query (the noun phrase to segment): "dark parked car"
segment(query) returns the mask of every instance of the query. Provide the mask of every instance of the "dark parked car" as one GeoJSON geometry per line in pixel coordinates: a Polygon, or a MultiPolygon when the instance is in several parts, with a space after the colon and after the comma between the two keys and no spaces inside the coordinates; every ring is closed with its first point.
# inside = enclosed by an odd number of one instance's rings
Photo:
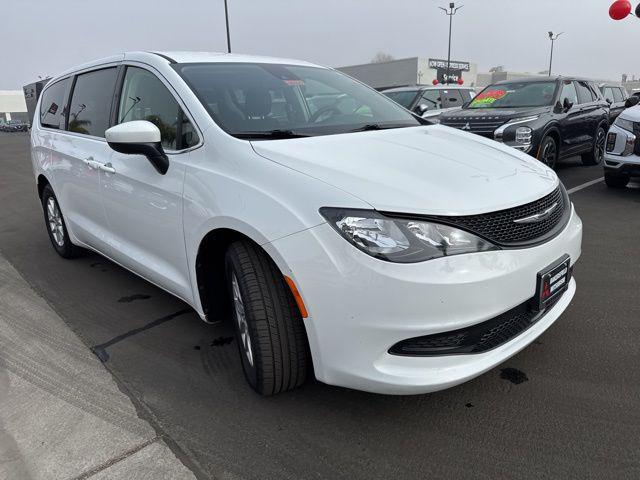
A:
{"type": "Polygon", "coordinates": [[[620,113],[625,110],[625,103],[629,96],[626,90],[622,87],[617,85],[601,84],[599,88],[606,101],[610,104],[610,124],[613,123],[620,113]]]}
{"type": "Polygon", "coordinates": [[[9,132],[28,131],[29,126],[28,124],[18,120],[11,120],[7,122],[0,124],[0,131],[9,132]]]}
{"type": "Polygon", "coordinates": [[[606,134],[609,124],[609,105],[595,84],[586,80],[563,77],[539,77],[525,80],[499,82],[486,88],[461,110],[442,113],[441,124],[464,130],[497,140],[531,155],[553,168],[559,159],[581,154],[584,165],[595,165],[601,163],[604,153],[606,134]]]}

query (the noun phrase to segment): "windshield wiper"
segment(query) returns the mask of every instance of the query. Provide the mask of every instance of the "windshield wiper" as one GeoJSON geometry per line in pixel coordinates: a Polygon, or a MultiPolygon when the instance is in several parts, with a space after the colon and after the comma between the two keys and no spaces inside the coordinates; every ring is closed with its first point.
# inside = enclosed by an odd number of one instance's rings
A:
{"type": "Polygon", "coordinates": [[[412,125],[398,124],[386,125],[373,123],[371,124],[367,124],[361,127],[354,129],[348,131],[351,132],[361,132],[366,131],[383,130],[387,129],[404,128],[412,125]]]}
{"type": "Polygon", "coordinates": [[[238,138],[245,139],[278,139],[299,138],[303,138],[308,137],[311,135],[293,132],[292,130],[276,129],[275,130],[265,131],[247,131],[235,133],[232,133],[232,135],[238,138]]]}

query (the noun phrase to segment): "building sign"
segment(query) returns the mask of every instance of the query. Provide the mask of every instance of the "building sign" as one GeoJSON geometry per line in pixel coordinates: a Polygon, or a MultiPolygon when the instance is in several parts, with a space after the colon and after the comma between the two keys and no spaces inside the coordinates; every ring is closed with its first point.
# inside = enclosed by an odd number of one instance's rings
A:
{"type": "Polygon", "coordinates": [[[437,79],[439,83],[445,84],[458,82],[458,80],[463,78],[462,72],[466,71],[466,72],[470,71],[470,64],[467,62],[463,62],[451,61],[449,69],[447,69],[447,61],[438,59],[429,59],[429,67],[437,71],[437,79]]]}
{"type": "MultiPolygon", "coordinates": [[[[435,59],[429,59],[428,63],[430,68],[438,70],[442,69],[447,70],[447,60],[435,59]]],[[[466,71],[466,72],[470,71],[470,64],[467,62],[450,61],[450,70],[466,71]]]]}

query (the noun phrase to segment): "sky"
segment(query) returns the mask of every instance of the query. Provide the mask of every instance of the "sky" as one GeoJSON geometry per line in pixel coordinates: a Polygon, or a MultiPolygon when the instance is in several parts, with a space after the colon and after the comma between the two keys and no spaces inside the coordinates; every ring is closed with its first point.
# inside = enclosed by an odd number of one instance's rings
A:
{"type": "MultiPolygon", "coordinates": [[[[0,89],[18,89],[42,76],[53,75],[86,61],[130,50],[168,51],[173,50],[226,51],[223,0],[1,0],[0,5],[3,45],[0,51],[0,89]]],[[[434,58],[447,58],[448,19],[438,7],[447,5],[449,0],[228,0],[233,52],[302,59],[334,67],[368,62],[380,51],[398,58],[420,56],[434,58]]],[[[633,16],[617,23],[608,17],[608,9],[613,0],[468,0],[455,2],[464,6],[453,19],[452,59],[477,63],[481,72],[499,64],[512,71],[537,72],[548,68],[550,44],[547,31],[565,32],[557,42],[554,57],[554,73],[620,81],[622,73],[640,76],[637,47],[640,43],[640,19],[633,16]]]]}

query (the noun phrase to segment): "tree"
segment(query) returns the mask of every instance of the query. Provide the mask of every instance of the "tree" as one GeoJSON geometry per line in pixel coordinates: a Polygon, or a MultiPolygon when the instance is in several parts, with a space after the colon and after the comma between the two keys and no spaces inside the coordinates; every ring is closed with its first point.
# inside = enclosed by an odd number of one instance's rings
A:
{"type": "Polygon", "coordinates": [[[371,63],[377,63],[386,62],[394,60],[393,56],[387,53],[380,51],[375,55],[371,61],[371,63]]]}

